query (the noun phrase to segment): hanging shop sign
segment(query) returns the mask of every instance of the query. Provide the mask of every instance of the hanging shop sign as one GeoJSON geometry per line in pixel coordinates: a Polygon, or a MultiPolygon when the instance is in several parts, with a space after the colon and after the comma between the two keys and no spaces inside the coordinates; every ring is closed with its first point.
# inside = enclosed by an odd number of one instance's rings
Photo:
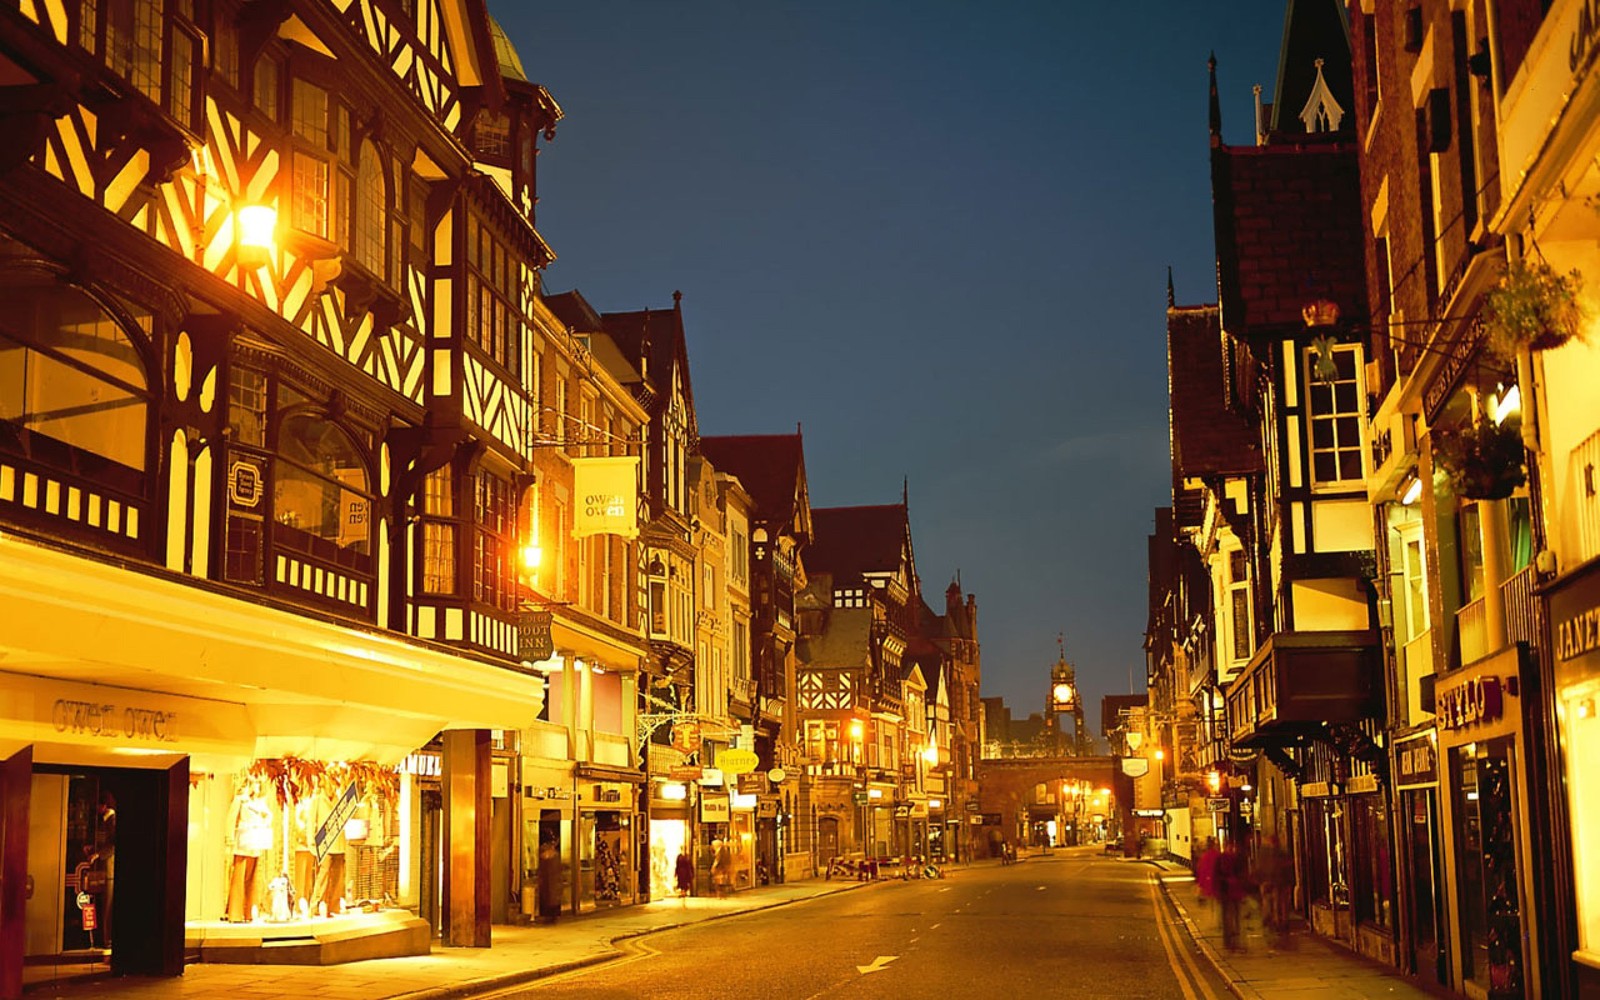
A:
{"type": "Polygon", "coordinates": [[[1378,779],[1375,774],[1368,773],[1352,775],[1346,785],[1349,794],[1365,794],[1377,792],[1379,788],[1378,779]]]}
{"type": "Polygon", "coordinates": [[[759,765],[759,757],[754,751],[742,748],[731,748],[722,751],[717,755],[716,764],[723,772],[735,775],[743,775],[754,771],[759,765]]]}
{"type": "Polygon", "coordinates": [[[780,784],[786,779],[787,775],[786,771],[780,767],[775,767],[767,772],[767,779],[774,784],[780,784]]]}
{"type": "Polygon", "coordinates": [[[537,663],[550,659],[554,653],[554,646],[552,630],[553,614],[550,610],[528,610],[520,613],[517,620],[518,634],[518,658],[524,662],[537,663]]]}
{"type": "Polygon", "coordinates": [[[736,790],[743,794],[758,794],[766,791],[764,775],[754,772],[738,774],[736,782],[736,790]]]}
{"type": "Polygon", "coordinates": [[[702,794],[700,801],[700,820],[704,823],[725,823],[730,821],[731,815],[730,797],[725,794],[702,794]]]}
{"type": "Polygon", "coordinates": [[[696,753],[700,750],[703,742],[702,727],[698,721],[688,720],[673,721],[671,732],[671,745],[686,756],[696,753]]]}
{"type": "Polygon", "coordinates": [[[1493,722],[1504,715],[1502,683],[1498,677],[1488,676],[1468,677],[1448,686],[1441,684],[1436,691],[1436,709],[1441,727],[1452,730],[1493,722]]]}
{"type": "Polygon", "coordinates": [[[1231,812],[1231,800],[1225,797],[1215,797],[1206,799],[1209,811],[1216,813],[1226,813],[1231,812]]]}
{"type": "Polygon", "coordinates": [[[1424,737],[1396,745],[1397,784],[1401,787],[1437,784],[1437,750],[1433,740],[1424,737]]]}
{"type": "Polygon", "coordinates": [[[703,777],[704,769],[697,765],[676,765],[668,769],[668,777],[678,781],[700,781],[703,777]]]}
{"type": "Polygon", "coordinates": [[[611,534],[630,539],[637,537],[638,457],[573,458],[574,490],[577,497],[572,535],[575,539],[594,535],[611,534]]]}
{"type": "Polygon", "coordinates": [[[758,819],[775,819],[778,814],[778,797],[763,795],[758,797],[756,814],[758,819]]]}
{"type": "Polygon", "coordinates": [[[1122,773],[1127,776],[1136,778],[1145,776],[1149,771],[1149,760],[1142,757],[1128,757],[1121,760],[1122,773]]]}

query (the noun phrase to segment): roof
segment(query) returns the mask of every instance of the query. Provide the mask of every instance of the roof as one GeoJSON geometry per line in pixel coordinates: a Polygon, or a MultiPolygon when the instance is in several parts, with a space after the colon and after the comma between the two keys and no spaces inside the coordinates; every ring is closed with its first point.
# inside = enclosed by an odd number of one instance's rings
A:
{"type": "Polygon", "coordinates": [[[1259,440],[1250,421],[1228,406],[1223,370],[1224,339],[1216,306],[1169,308],[1167,323],[1171,450],[1175,478],[1260,471],[1262,464],[1259,440]]]}
{"type": "Polygon", "coordinates": [[[1212,181],[1221,317],[1224,328],[1236,336],[1305,329],[1301,309],[1315,299],[1333,300],[1348,323],[1365,322],[1367,307],[1359,166],[1353,142],[1307,146],[1277,145],[1215,148],[1212,152],[1212,181]]]}
{"type": "Polygon", "coordinates": [[[700,437],[699,442],[700,452],[719,470],[737,477],[755,503],[758,516],[776,524],[791,525],[797,520],[804,520],[803,524],[794,526],[795,533],[808,536],[812,533],[805,478],[802,436],[798,433],[785,435],[753,435],[700,437]],[[804,510],[796,509],[803,504],[808,507],[804,510]]]}
{"type": "Polygon", "coordinates": [[[654,408],[665,407],[671,384],[666,378],[675,364],[680,372],[692,439],[698,434],[684,327],[682,318],[680,293],[674,292],[674,306],[669,309],[647,309],[635,311],[603,313],[599,317],[604,331],[612,337],[623,352],[644,373],[645,381],[655,388],[654,408]]]}
{"type": "Polygon", "coordinates": [[[488,19],[496,58],[501,73],[504,78],[525,83],[529,82],[520,57],[499,22],[491,15],[488,19]]]}
{"type": "Polygon", "coordinates": [[[830,572],[837,581],[870,573],[892,573],[901,569],[905,556],[905,545],[909,529],[907,508],[902,504],[877,506],[815,508],[812,512],[814,537],[806,552],[807,570],[830,572]]]}

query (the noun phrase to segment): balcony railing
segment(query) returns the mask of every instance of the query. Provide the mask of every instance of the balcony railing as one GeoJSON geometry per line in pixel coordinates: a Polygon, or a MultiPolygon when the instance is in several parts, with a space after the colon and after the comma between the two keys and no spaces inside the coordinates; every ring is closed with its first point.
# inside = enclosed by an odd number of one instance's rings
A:
{"type": "Polygon", "coordinates": [[[1488,653],[1488,641],[1485,602],[1482,597],[1460,608],[1456,613],[1457,625],[1460,647],[1460,660],[1463,665],[1480,659],[1488,653]]]}
{"type": "Polygon", "coordinates": [[[1501,588],[1504,601],[1508,642],[1525,642],[1531,645],[1535,642],[1535,609],[1534,586],[1535,582],[1533,566],[1531,564],[1507,579],[1501,588]]]}

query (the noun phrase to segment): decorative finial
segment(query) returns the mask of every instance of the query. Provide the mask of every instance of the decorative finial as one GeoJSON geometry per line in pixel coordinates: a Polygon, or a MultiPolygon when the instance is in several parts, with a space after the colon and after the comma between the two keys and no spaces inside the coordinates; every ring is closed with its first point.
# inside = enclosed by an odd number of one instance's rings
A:
{"type": "Polygon", "coordinates": [[[1173,280],[1173,268],[1169,265],[1167,269],[1167,305],[1169,309],[1175,308],[1175,292],[1173,280]]]}
{"type": "Polygon", "coordinates": [[[1213,145],[1220,144],[1222,129],[1222,121],[1216,75],[1216,58],[1213,51],[1208,60],[1209,88],[1209,126],[1213,145]]]}

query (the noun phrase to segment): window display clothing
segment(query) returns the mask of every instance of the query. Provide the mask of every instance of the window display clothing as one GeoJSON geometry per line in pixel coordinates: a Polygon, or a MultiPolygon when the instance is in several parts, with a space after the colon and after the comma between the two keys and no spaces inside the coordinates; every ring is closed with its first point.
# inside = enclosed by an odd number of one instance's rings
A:
{"type": "Polygon", "coordinates": [[[292,829],[293,833],[293,857],[292,882],[298,915],[309,916],[313,905],[312,894],[317,866],[313,846],[316,827],[316,792],[312,791],[298,800],[294,806],[292,829]]]}
{"type": "MultiPolygon", "coordinates": [[[[333,832],[333,839],[326,852],[318,863],[310,898],[312,913],[319,915],[330,915],[342,912],[346,888],[346,870],[345,857],[347,845],[343,826],[333,832]]],[[[329,783],[324,783],[320,793],[314,797],[316,820],[312,827],[312,837],[334,812],[337,802],[336,793],[329,783]]]]}
{"type": "Polygon", "coordinates": [[[252,780],[243,786],[233,800],[227,826],[231,838],[229,846],[232,856],[232,864],[226,908],[226,919],[233,922],[244,922],[254,918],[258,899],[260,875],[258,868],[260,858],[270,849],[273,840],[271,812],[258,784],[252,780]]]}

